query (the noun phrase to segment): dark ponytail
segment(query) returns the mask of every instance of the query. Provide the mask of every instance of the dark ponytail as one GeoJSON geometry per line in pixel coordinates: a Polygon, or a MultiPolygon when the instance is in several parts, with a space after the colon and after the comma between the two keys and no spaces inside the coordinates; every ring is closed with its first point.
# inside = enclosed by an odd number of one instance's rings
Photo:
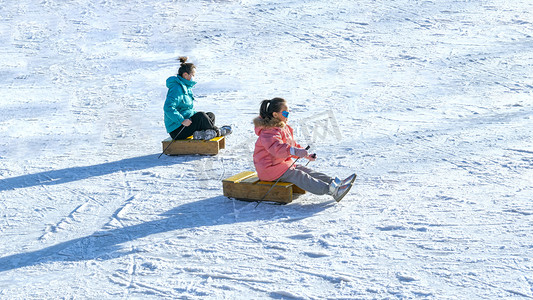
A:
{"type": "Polygon", "coordinates": [[[264,100],[261,102],[260,111],[260,117],[263,119],[272,119],[273,117],[273,113],[276,112],[280,112],[282,105],[286,104],[286,100],[282,98],[274,98],[270,100],[264,100]]]}
{"type": "Polygon", "coordinates": [[[186,63],[188,57],[183,56],[178,58],[181,64],[179,69],[178,71],[178,75],[181,76],[185,73],[191,74],[196,67],[193,63],[186,63]]]}

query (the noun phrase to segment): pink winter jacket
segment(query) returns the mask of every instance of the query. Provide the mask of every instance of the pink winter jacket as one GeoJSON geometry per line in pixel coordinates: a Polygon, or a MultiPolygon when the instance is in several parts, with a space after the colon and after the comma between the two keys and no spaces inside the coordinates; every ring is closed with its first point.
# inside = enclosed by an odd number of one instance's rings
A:
{"type": "Polygon", "coordinates": [[[259,117],[254,118],[255,132],[258,136],[255,147],[253,159],[257,174],[260,180],[269,181],[275,181],[286,172],[293,162],[290,152],[290,147],[296,147],[301,148],[301,146],[294,141],[293,134],[293,129],[288,125],[276,119],[267,120],[259,117]]]}

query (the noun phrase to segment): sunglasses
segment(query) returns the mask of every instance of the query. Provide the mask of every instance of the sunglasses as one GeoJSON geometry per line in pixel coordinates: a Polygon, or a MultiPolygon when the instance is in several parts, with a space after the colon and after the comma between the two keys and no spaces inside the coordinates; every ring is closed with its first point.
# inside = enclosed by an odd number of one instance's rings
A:
{"type": "Polygon", "coordinates": [[[286,118],[290,117],[289,116],[289,112],[285,111],[282,111],[281,114],[286,118]]]}

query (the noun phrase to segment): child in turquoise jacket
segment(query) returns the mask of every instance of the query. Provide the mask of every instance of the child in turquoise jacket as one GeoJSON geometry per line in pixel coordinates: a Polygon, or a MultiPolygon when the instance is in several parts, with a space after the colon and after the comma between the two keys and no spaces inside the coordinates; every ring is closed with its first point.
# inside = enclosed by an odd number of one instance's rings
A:
{"type": "Polygon", "coordinates": [[[199,139],[208,140],[218,136],[224,136],[231,133],[231,126],[224,126],[220,128],[215,126],[215,115],[211,112],[195,112],[193,105],[194,97],[192,89],[196,83],[193,79],[196,69],[195,65],[191,63],[186,63],[188,57],[180,57],[181,64],[177,76],[171,76],[166,81],[166,85],[168,89],[166,100],[164,106],[164,121],[167,132],[174,139],[184,139],[192,135],[194,139],[199,139]]]}

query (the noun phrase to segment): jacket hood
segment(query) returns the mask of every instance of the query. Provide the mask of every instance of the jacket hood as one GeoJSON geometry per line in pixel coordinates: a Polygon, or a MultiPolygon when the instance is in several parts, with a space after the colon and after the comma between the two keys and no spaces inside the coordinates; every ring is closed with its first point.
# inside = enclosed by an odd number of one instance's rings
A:
{"type": "Polygon", "coordinates": [[[285,126],[286,124],[282,121],[274,118],[270,119],[264,119],[260,117],[257,117],[253,120],[255,128],[255,132],[258,136],[263,129],[277,128],[281,128],[285,126]]]}
{"type": "Polygon", "coordinates": [[[190,81],[178,75],[177,76],[173,76],[169,77],[166,81],[166,84],[167,88],[171,88],[179,84],[183,85],[187,87],[191,88],[198,82],[194,81],[190,81]]]}

